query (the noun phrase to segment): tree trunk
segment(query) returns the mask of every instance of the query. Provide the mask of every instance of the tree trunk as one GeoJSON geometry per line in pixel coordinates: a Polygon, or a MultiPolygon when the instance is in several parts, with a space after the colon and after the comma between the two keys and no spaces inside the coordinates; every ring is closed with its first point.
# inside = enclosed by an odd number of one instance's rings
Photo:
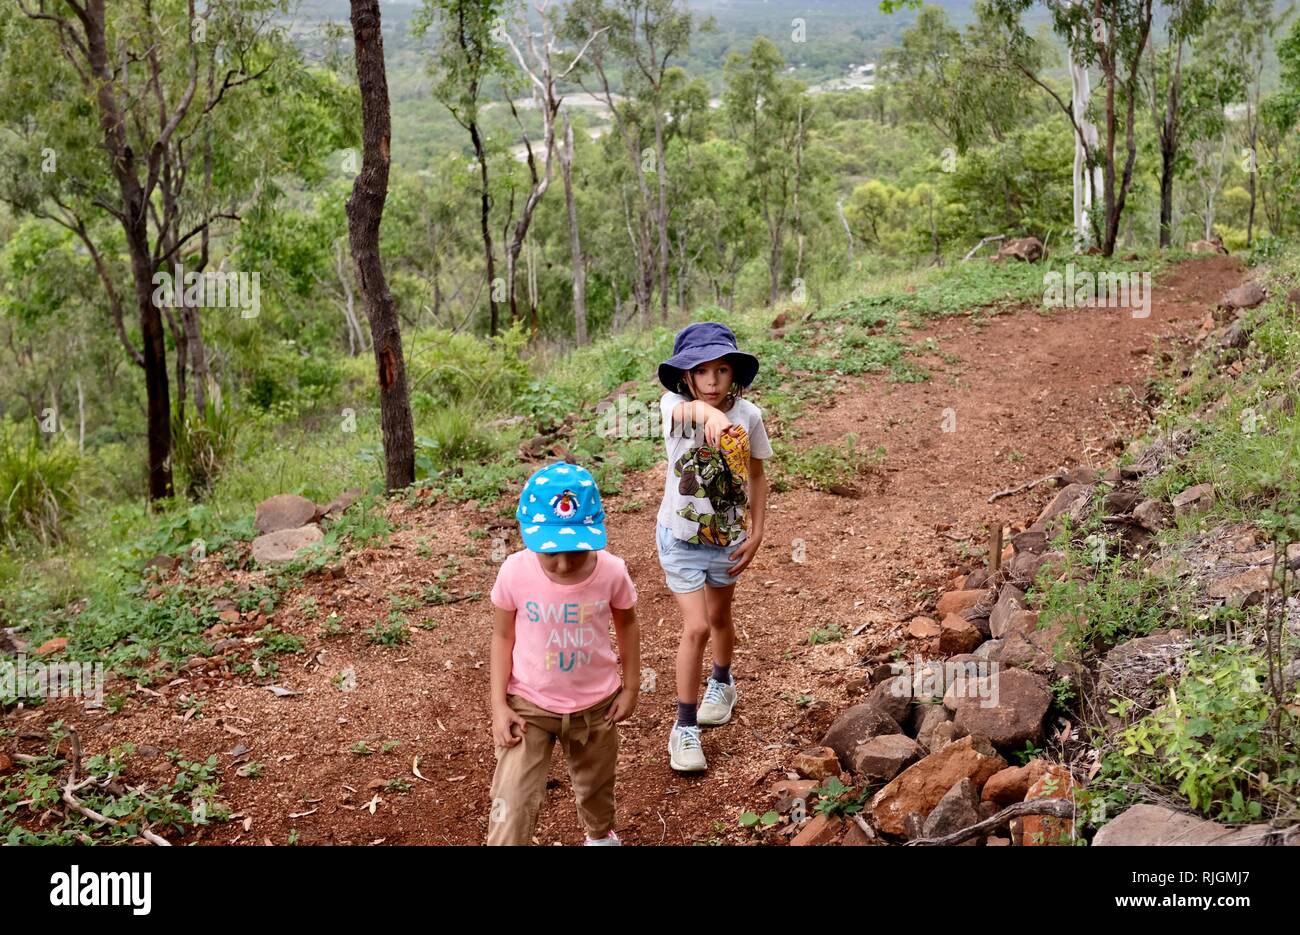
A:
{"type": "Polygon", "coordinates": [[[657,219],[659,250],[660,318],[663,323],[667,323],[670,288],[669,275],[670,251],[668,229],[667,183],[667,174],[663,119],[661,103],[657,98],[654,103],[655,111],[655,137],[658,192],[657,219]]]}
{"type": "MultiPolygon", "coordinates": [[[[139,312],[146,380],[149,484],[149,496],[151,500],[170,498],[174,494],[171,463],[170,388],[167,370],[164,328],[159,308],[152,301],[152,268],[147,237],[145,206],[142,198],[125,198],[127,205],[127,245],[130,256],[139,312]]],[[[133,195],[142,195],[140,188],[132,174],[133,195]]]]}
{"type": "Polygon", "coordinates": [[[1256,214],[1257,194],[1257,186],[1256,182],[1258,174],[1256,156],[1258,115],[1253,115],[1249,112],[1251,108],[1248,98],[1248,130],[1249,152],[1248,191],[1250,198],[1248,218],[1246,247],[1250,248],[1253,244],[1253,232],[1256,214]]]}
{"type": "Polygon", "coordinates": [[[1166,109],[1160,134],[1161,148],[1161,178],[1159,244],[1161,248],[1169,248],[1172,242],[1173,182],[1178,146],[1179,122],[1179,98],[1181,74],[1182,43],[1178,43],[1174,68],[1170,75],[1166,109]]]}
{"type": "Polygon", "coordinates": [[[89,0],[77,13],[85,29],[86,53],[96,84],[97,109],[105,145],[121,196],[121,220],[131,267],[142,338],[141,360],[145,374],[147,407],[148,481],[149,499],[156,500],[172,497],[173,488],[170,454],[170,390],[165,353],[165,337],[160,309],[153,303],[152,264],[148,235],[148,206],[143,187],[136,173],[136,156],[126,142],[125,120],[114,94],[116,83],[110,64],[106,35],[106,16],[104,0],[89,0]]]}
{"type": "Polygon", "coordinates": [[[565,196],[569,233],[572,271],[573,311],[575,323],[575,335],[578,346],[585,345],[587,341],[586,273],[580,240],[579,225],[573,188],[572,173],[572,164],[574,153],[574,137],[567,110],[563,112],[565,141],[560,160],[565,196]]]}
{"type": "Polygon", "coordinates": [[[363,303],[369,321],[380,389],[381,421],[385,453],[387,490],[393,492],[414,482],[414,437],[399,323],[394,301],[385,281],[379,250],[379,231],[387,193],[390,155],[390,113],[378,0],[351,0],[351,16],[363,122],[363,164],[346,207],[349,226],[349,240],[363,303]]]}
{"type": "Polygon", "coordinates": [[[490,316],[490,334],[494,336],[499,332],[499,311],[496,297],[494,253],[490,225],[489,177],[486,151],[476,121],[469,121],[469,130],[480,169],[480,221],[481,235],[484,245],[490,316]]]}

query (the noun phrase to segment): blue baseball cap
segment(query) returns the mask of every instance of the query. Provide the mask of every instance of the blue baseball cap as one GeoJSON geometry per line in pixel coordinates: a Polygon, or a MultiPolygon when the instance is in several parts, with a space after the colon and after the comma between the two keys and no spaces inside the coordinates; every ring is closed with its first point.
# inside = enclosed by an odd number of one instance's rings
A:
{"type": "Polygon", "coordinates": [[[520,525],[523,543],[531,551],[545,553],[598,550],[606,547],[605,515],[596,483],[589,471],[578,465],[561,461],[543,467],[530,476],[522,491],[516,517],[520,525]]]}

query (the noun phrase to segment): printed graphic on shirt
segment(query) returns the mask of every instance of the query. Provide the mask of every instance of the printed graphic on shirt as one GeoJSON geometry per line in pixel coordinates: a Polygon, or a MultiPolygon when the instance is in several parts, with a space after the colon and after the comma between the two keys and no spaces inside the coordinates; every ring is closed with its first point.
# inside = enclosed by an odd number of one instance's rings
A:
{"type": "Polygon", "coordinates": [[[592,649],[598,642],[600,628],[607,628],[609,619],[609,603],[606,599],[587,604],[567,602],[558,604],[529,601],[524,602],[524,612],[527,620],[550,628],[542,648],[541,668],[548,671],[554,670],[571,673],[592,663],[594,654],[592,649]]]}
{"type": "Polygon", "coordinates": [[[712,512],[702,512],[690,503],[677,510],[679,516],[698,524],[697,534],[685,541],[726,547],[747,529],[747,480],[750,451],[747,433],[742,425],[733,424],[721,436],[717,448],[706,444],[694,448],[679,457],[674,467],[675,476],[679,477],[678,492],[684,496],[708,501],[712,512]]]}

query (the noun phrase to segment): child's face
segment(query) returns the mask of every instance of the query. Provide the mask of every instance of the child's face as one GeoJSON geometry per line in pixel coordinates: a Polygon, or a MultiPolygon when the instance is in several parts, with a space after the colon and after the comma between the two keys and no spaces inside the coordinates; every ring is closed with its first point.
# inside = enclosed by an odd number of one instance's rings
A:
{"type": "Polygon", "coordinates": [[[537,553],[544,570],[551,576],[555,578],[573,578],[580,581],[590,570],[590,562],[595,560],[595,551],[568,551],[570,552],[537,553]]]}
{"type": "Polygon", "coordinates": [[[731,388],[733,381],[733,367],[725,357],[699,364],[687,373],[687,380],[694,397],[712,406],[720,405],[731,388]]]}

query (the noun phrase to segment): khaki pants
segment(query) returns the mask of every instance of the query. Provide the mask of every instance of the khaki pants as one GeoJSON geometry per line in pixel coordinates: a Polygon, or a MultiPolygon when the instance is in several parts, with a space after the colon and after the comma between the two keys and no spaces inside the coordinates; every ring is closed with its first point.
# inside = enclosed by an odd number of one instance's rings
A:
{"type": "Polygon", "coordinates": [[[579,814],[590,838],[603,838],[613,827],[615,808],[614,786],[617,761],[617,728],[603,719],[618,692],[591,708],[564,716],[544,709],[517,695],[507,695],[508,704],[527,721],[528,726],[519,745],[495,748],[497,763],[491,790],[492,800],[487,840],[487,845],[527,845],[531,843],[545,790],[553,746],[557,738],[563,748],[579,814]]]}

